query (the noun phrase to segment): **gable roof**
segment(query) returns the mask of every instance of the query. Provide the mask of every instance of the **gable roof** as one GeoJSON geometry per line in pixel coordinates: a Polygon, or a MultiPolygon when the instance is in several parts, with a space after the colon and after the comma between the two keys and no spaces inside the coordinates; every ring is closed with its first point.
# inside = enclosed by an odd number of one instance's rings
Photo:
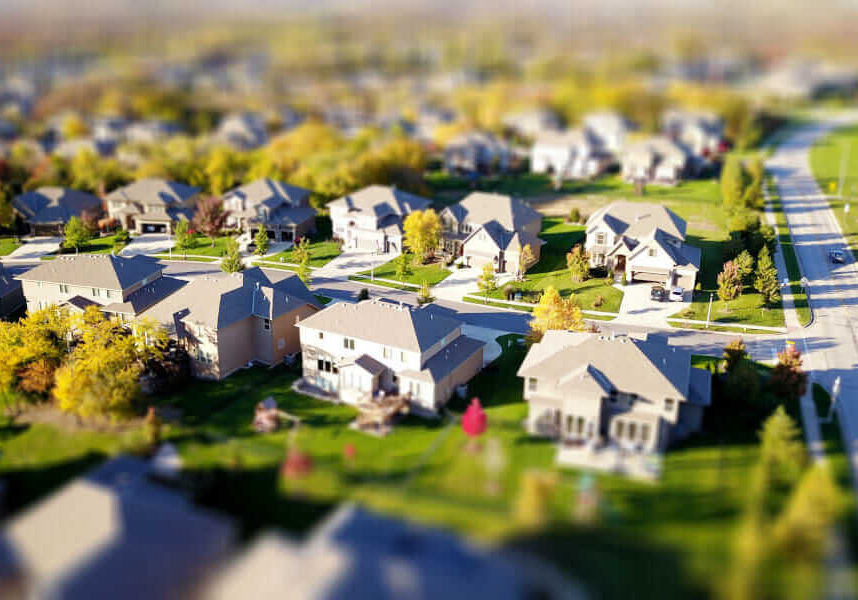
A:
{"type": "Polygon", "coordinates": [[[328,206],[332,208],[344,208],[350,213],[362,213],[373,214],[378,217],[393,215],[402,217],[416,210],[424,210],[431,205],[431,200],[398,189],[394,186],[370,185],[356,192],[347,195],[332,202],[328,206]]]}
{"type": "Polygon", "coordinates": [[[514,232],[507,230],[495,221],[491,221],[484,224],[475,230],[464,239],[462,243],[466,244],[481,232],[485,232],[490,240],[494,243],[498,250],[516,250],[521,246],[530,245],[532,248],[540,246],[547,242],[523,230],[514,232]]]}
{"type": "Polygon", "coordinates": [[[146,205],[183,205],[190,199],[199,194],[200,188],[158,178],[144,178],[117,189],[106,196],[107,201],[131,201],[146,205]]]}
{"type": "Polygon", "coordinates": [[[483,224],[494,221],[508,231],[519,231],[535,221],[541,222],[542,218],[541,214],[523,202],[510,196],[485,192],[472,192],[457,204],[451,206],[447,209],[460,223],[466,221],[473,224],[483,224]]]}
{"type": "Polygon", "coordinates": [[[329,332],[348,337],[410,351],[424,351],[461,326],[459,321],[435,314],[427,309],[376,299],[355,304],[335,303],[298,323],[299,328],[304,327],[329,332]]]}
{"type": "Polygon", "coordinates": [[[290,274],[278,281],[273,281],[258,267],[237,273],[209,275],[198,277],[145,312],[144,316],[152,318],[169,325],[177,320],[198,323],[213,329],[221,329],[246,318],[255,316],[272,320],[301,306],[308,305],[319,308],[318,302],[296,275],[290,274]]]}
{"type": "Polygon", "coordinates": [[[532,347],[518,371],[518,376],[544,378],[555,381],[564,388],[571,386],[586,386],[592,389],[596,386],[607,393],[613,390],[629,393],[635,393],[646,399],[660,399],[664,398],[687,399],[689,391],[690,371],[690,353],[661,341],[621,336],[611,338],[595,334],[564,331],[548,331],[540,342],[532,347]]]}
{"type": "Polygon", "coordinates": [[[595,141],[587,130],[580,129],[570,129],[562,131],[557,131],[547,130],[539,134],[534,142],[533,147],[541,146],[569,148],[571,147],[575,148],[585,146],[593,146],[595,141]]]}
{"type": "Polygon", "coordinates": [[[243,199],[247,207],[246,211],[252,211],[253,215],[256,215],[255,207],[261,204],[273,209],[283,204],[295,207],[306,206],[311,191],[304,188],[268,178],[262,178],[235,188],[224,195],[225,198],[236,197],[243,199]]]}
{"type": "Polygon", "coordinates": [[[102,205],[101,199],[94,195],[77,190],[53,186],[43,187],[19,195],[13,201],[14,208],[21,213],[26,221],[37,224],[56,224],[65,223],[73,216],[79,217],[87,210],[100,210],[102,205]]]}
{"type": "Polygon", "coordinates": [[[153,259],[141,255],[126,257],[104,254],[83,254],[72,256],[61,256],[51,261],[47,261],[17,276],[17,279],[24,281],[36,281],[117,290],[123,290],[146,278],[159,277],[164,266],[153,259]]]}
{"type": "Polygon", "coordinates": [[[589,233],[599,224],[603,222],[617,235],[621,235],[634,239],[641,239],[651,234],[653,230],[658,229],[671,236],[681,240],[685,240],[686,228],[686,222],[673,211],[662,205],[650,203],[640,203],[621,200],[612,203],[594,212],[587,221],[587,232],[589,233]]]}
{"type": "Polygon", "coordinates": [[[21,283],[6,270],[5,266],[0,263],[0,299],[10,293],[21,289],[21,283]]]}
{"type": "Polygon", "coordinates": [[[675,266],[682,266],[695,270],[699,270],[700,258],[700,249],[680,242],[680,247],[675,246],[661,229],[656,229],[638,244],[634,249],[629,256],[629,260],[631,260],[642,252],[646,247],[655,246],[661,249],[671,260],[675,266]]]}

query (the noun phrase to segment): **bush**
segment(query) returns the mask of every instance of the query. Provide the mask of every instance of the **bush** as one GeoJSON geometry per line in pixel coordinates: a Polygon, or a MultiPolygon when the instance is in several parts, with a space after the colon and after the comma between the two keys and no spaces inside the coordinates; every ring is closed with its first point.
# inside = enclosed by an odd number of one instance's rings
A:
{"type": "Polygon", "coordinates": [[[125,228],[121,228],[116,230],[114,234],[115,244],[127,244],[130,240],[130,234],[125,228]]]}
{"type": "Polygon", "coordinates": [[[626,286],[628,283],[628,281],[626,273],[624,272],[622,276],[622,278],[621,282],[623,286],[626,286]]]}
{"type": "Polygon", "coordinates": [[[362,288],[359,292],[357,298],[358,302],[362,301],[370,299],[369,298],[369,293],[367,288],[362,288]]]}
{"type": "Polygon", "coordinates": [[[581,223],[581,215],[580,211],[577,207],[573,207],[570,211],[569,216],[569,221],[572,223],[581,223]]]}
{"type": "Polygon", "coordinates": [[[518,290],[517,286],[509,282],[503,289],[504,297],[508,300],[512,300],[515,294],[518,290]]]}
{"type": "Polygon", "coordinates": [[[602,295],[597,295],[593,302],[593,308],[597,308],[601,307],[604,303],[604,299],[602,295]]]}

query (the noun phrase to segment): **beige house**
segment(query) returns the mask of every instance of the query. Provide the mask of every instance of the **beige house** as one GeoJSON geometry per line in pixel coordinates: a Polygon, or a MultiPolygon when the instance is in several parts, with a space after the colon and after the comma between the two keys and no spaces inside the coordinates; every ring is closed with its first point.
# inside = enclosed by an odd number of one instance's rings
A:
{"type": "Polygon", "coordinates": [[[73,217],[82,218],[86,213],[99,218],[103,213],[102,200],[97,196],[81,191],[67,188],[48,186],[23,193],[13,200],[13,209],[29,226],[32,233],[36,235],[56,235],[61,232],[65,224],[73,217]]]}
{"type": "Polygon", "coordinates": [[[622,201],[617,201],[598,210],[587,219],[585,248],[589,254],[592,267],[603,267],[618,276],[625,274],[628,282],[642,281],[658,283],[669,287],[678,286],[689,291],[694,288],[700,265],[701,254],[700,249],[685,243],[686,231],[686,222],[672,211],[662,205],[622,201]]]}
{"type": "Polygon", "coordinates": [[[334,237],[343,241],[346,248],[382,252],[402,252],[403,222],[406,216],[414,211],[427,209],[432,205],[430,200],[398,189],[394,186],[372,185],[338,199],[328,204],[333,230],[334,237]]]}
{"type": "Polygon", "coordinates": [[[220,379],[251,363],[274,365],[300,350],[298,330],[295,324],[320,310],[318,302],[296,275],[291,275],[274,282],[258,267],[238,273],[209,275],[195,279],[144,313],[144,317],[154,319],[164,324],[169,334],[184,344],[192,359],[192,371],[197,377],[220,379]]]}
{"type": "Polygon", "coordinates": [[[196,198],[200,190],[196,187],[154,178],[142,179],[117,189],[106,196],[108,215],[118,221],[124,228],[137,233],[171,233],[175,222],[182,218],[189,220],[193,217],[196,198]]]}
{"type": "Polygon", "coordinates": [[[383,300],[372,300],[354,304],[336,303],[297,324],[300,334],[304,383],[342,402],[357,404],[383,394],[405,394],[415,412],[434,415],[445,405],[457,387],[469,381],[483,366],[483,342],[462,334],[462,322],[435,314],[431,308],[416,308],[383,300]]]}
{"type": "Polygon", "coordinates": [[[98,306],[102,312],[117,315],[124,319],[133,318],[185,285],[183,281],[162,275],[164,266],[151,258],[140,256],[128,258],[111,255],[82,254],[74,256],[63,256],[43,263],[16,277],[21,282],[28,312],[32,312],[53,305],[65,306],[76,311],[82,311],[90,305],[98,306]]]}
{"type": "Polygon", "coordinates": [[[530,153],[531,172],[551,175],[560,179],[588,179],[596,177],[606,171],[613,161],[612,155],[603,148],[596,138],[583,128],[564,131],[551,131],[540,134],[535,140],[530,153]]]}
{"type": "Polygon", "coordinates": [[[672,443],[700,430],[704,411],[711,401],[711,374],[706,370],[691,367],[690,352],[670,345],[665,341],[622,336],[610,337],[595,334],[564,331],[548,331],[540,342],[531,347],[518,372],[524,380],[524,398],[529,406],[526,428],[530,433],[572,443],[604,443],[643,453],[662,452],[672,443]]]}
{"type": "Polygon", "coordinates": [[[639,141],[630,143],[625,146],[620,156],[621,176],[627,182],[634,183],[674,185],[681,181],[687,174],[689,165],[689,156],[686,151],[670,138],[665,136],[654,136],[639,141]]]}
{"type": "Polygon", "coordinates": [[[662,116],[662,127],[664,134],[682,148],[690,158],[690,166],[693,172],[698,173],[704,164],[720,152],[723,135],[724,124],[722,119],[714,113],[679,110],[667,110],[662,116]]]}
{"type": "Polygon", "coordinates": [[[270,240],[289,242],[314,232],[316,211],[309,204],[310,190],[266,178],[257,180],[229,191],[223,196],[224,208],[229,211],[227,226],[250,233],[251,237],[256,235],[260,227],[264,227],[270,240]]]}
{"type": "Polygon", "coordinates": [[[461,258],[466,265],[479,268],[488,263],[492,263],[498,273],[517,273],[520,254],[525,246],[530,245],[533,257],[524,270],[539,261],[541,247],[545,242],[538,237],[541,230],[542,215],[521,201],[505,195],[474,191],[458,203],[444,209],[440,215],[442,226],[442,246],[446,255],[461,258]]]}

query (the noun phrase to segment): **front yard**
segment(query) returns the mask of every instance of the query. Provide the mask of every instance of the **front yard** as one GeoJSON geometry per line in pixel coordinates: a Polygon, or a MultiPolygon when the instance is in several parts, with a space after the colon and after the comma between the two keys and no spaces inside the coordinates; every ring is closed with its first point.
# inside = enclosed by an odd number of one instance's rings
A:
{"type": "MultiPolygon", "coordinates": [[[[442,262],[435,262],[423,265],[418,264],[414,261],[411,267],[411,274],[401,279],[396,276],[397,265],[397,258],[375,267],[374,272],[374,278],[387,279],[417,285],[421,285],[426,281],[429,286],[433,286],[440,282],[450,275],[451,271],[443,266],[442,262]]],[[[369,278],[373,271],[369,270],[357,274],[369,278]]]]}
{"type": "Polygon", "coordinates": [[[214,238],[197,234],[195,234],[187,248],[181,249],[174,247],[172,251],[173,256],[185,254],[214,257],[223,257],[226,253],[226,245],[228,241],[232,236],[218,236],[214,238]]]}
{"type": "Polygon", "coordinates": [[[0,256],[5,256],[9,254],[21,246],[21,242],[17,238],[13,236],[5,236],[0,238],[0,256]]]}
{"type": "MultiPolygon", "coordinates": [[[[309,265],[312,267],[319,267],[323,266],[341,254],[340,246],[338,242],[330,240],[324,241],[313,241],[308,245],[309,257],[309,265]]],[[[294,249],[290,249],[264,258],[265,261],[282,262],[296,264],[297,260],[294,254],[294,249]]]]}
{"type": "Polygon", "coordinates": [[[93,238],[81,246],[78,252],[72,248],[66,248],[62,246],[57,254],[50,254],[41,257],[41,260],[53,260],[59,255],[90,254],[105,254],[118,253],[125,245],[125,243],[118,243],[115,234],[102,236],[93,238]]]}

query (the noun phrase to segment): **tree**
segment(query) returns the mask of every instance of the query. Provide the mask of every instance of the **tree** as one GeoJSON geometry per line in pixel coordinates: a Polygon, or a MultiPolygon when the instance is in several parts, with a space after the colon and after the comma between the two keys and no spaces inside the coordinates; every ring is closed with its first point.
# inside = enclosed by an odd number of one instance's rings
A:
{"type": "Polygon", "coordinates": [[[260,226],[254,238],[255,248],[255,255],[264,256],[268,252],[269,244],[269,239],[267,231],[265,228],[260,226]]]}
{"type": "Polygon", "coordinates": [[[309,267],[309,260],[306,256],[299,265],[297,272],[297,275],[302,282],[309,287],[311,280],[311,271],[309,267]]]}
{"type": "Polygon", "coordinates": [[[723,202],[728,209],[737,209],[743,207],[742,200],[745,187],[745,175],[740,160],[734,156],[727,156],[722,170],[720,183],[721,187],[723,202]]]}
{"type": "Polygon", "coordinates": [[[723,356],[725,363],[725,370],[728,372],[732,371],[737,365],[748,358],[747,348],[742,338],[735,338],[726,345],[724,349],[723,356]]]}
{"type": "Polygon", "coordinates": [[[221,270],[227,273],[234,273],[242,271],[244,268],[244,264],[240,254],[239,245],[235,238],[229,238],[225,244],[226,253],[221,262],[221,270]]]}
{"type": "Polygon", "coordinates": [[[718,290],[717,292],[720,299],[726,303],[737,298],[742,293],[742,284],[740,274],[735,262],[728,261],[724,264],[722,272],[717,277],[718,290]]]}
{"type": "Polygon", "coordinates": [[[91,234],[80,218],[76,216],[72,216],[68,221],[64,227],[64,237],[63,246],[67,248],[74,248],[76,252],[91,239],[91,234]]]}
{"type": "Polygon", "coordinates": [[[744,285],[748,278],[753,273],[754,265],[754,260],[751,254],[747,250],[743,250],[734,260],[740,276],[744,285]]]}
{"type": "Polygon", "coordinates": [[[567,267],[570,273],[573,282],[580,283],[586,280],[589,274],[589,262],[590,258],[588,254],[580,243],[575,245],[572,249],[566,256],[567,267]]]}
{"type": "Polygon", "coordinates": [[[776,395],[783,400],[797,400],[806,393],[807,375],[802,369],[801,353],[796,348],[794,344],[788,344],[784,351],[778,354],[778,362],[772,370],[769,379],[769,386],[776,395]]]}
{"type": "Polygon", "coordinates": [[[400,281],[404,281],[413,273],[412,264],[413,255],[409,252],[403,252],[396,258],[395,267],[395,276],[400,281]]]}
{"type": "Polygon", "coordinates": [[[576,224],[581,223],[581,219],[582,220],[580,211],[577,207],[573,207],[570,211],[569,216],[569,221],[576,224]]]}
{"type": "Polygon", "coordinates": [[[423,303],[427,303],[432,301],[431,290],[428,281],[424,279],[420,285],[420,289],[418,295],[418,302],[422,304],[423,303]]]}
{"type": "Polygon", "coordinates": [[[84,120],[77,114],[70,114],[64,118],[61,124],[60,131],[63,138],[68,140],[83,137],[89,132],[88,128],[84,120]]]}
{"type": "Polygon", "coordinates": [[[543,527],[550,521],[551,503],[557,483],[556,475],[535,471],[527,471],[522,474],[514,507],[514,514],[516,523],[524,528],[535,529],[543,527]]]}
{"type": "Polygon", "coordinates": [[[156,407],[149,405],[146,416],[144,420],[144,435],[147,443],[151,448],[155,448],[161,441],[161,435],[162,421],[155,408],[156,407]]]}
{"type": "Polygon", "coordinates": [[[175,248],[179,251],[187,251],[192,245],[194,235],[190,233],[188,220],[184,218],[180,218],[176,223],[174,229],[175,248]]]}
{"type": "Polygon", "coordinates": [[[760,388],[760,376],[751,361],[746,360],[742,360],[727,372],[725,383],[726,392],[728,397],[737,400],[741,400],[742,403],[754,404],[757,400],[760,388]]]}
{"type": "Polygon", "coordinates": [[[769,480],[792,484],[797,480],[804,468],[807,456],[800,429],[793,419],[787,414],[783,406],[779,406],[765,421],[760,433],[761,447],[761,462],[769,474],[769,480]]]}
{"type": "Polygon", "coordinates": [[[517,275],[519,279],[524,279],[524,275],[528,267],[534,260],[534,254],[530,244],[526,244],[523,246],[519,245],[518,270],[517,275]]]}
{"type": "Polygon", "coordinates": [[[208,188],[211,193],[217,196],[220,196],[232,187],[239,179],[237,172],[240,166],[234,152],[227,148],[221,146],[214,149],[209,156],[204,169],[208,182],[208,188]]]}
{"type": "Polygon", "coordinates": [[[477,438],[483,434],[487,428],[487,418],[485,413],[482,408],[479,398],[474,397],[462,417],[461,423],[464,433],[471,438],[477,438]]]}
{"type": "Polygon", "coordinates": [[[530,330],[529,339],[533,342],[538,342],[547,330],[566,330],[583,331],[587,329],[583,319],[580,306],[574,297],[562,298],[554,287],[549,286],[544,291],[538,303],[533,310],[533,317],[530,323],[530,330]]]}
{"type": "Polygon", "coordinates": [[[201,198],[197,203],[194,219],[194,224],[195,228],[211,238],[212,248],[215,244],[215,238],[224,228],[230,211],[225,210],[221,199],[213,196],[201,198]]]}
{"type": "Polygon", "coordinates": [[[439,217],[433,209],[428,209],[424,211],[414,211],[408,215],[403,223],[404,243],[422,263],[427,257],[440,244],[441,228],[441,222],[439,217]]]}
{"type": "Polygon", "coordinates": [[[763,296],[763,302],[767,305],[771,305],[780,300],[779,284],[777,276],[777,271],[769,253],[768,248],[764,246],[760,251],[757,260],[757,264],[756,275],[754,281],[754,288],[763,296]]]}
{"type": "Polygon", "coordinates": [[[54,379],[54,374],[58,366],[55,361],[42,358],[32,361],[19,371],[18,376],[18,385],[19,389],[27,393],[33,394],[44,397],[49,392],[53,385],[54,379]]]}
{"type": "Polygon", "coordinates": [[[494,266],[491,262],[486,262],[483,267],[481,274],[478,278],[477,282],[479,290],[484,293],[486,303],[487,302],[489,294],[497,289],[498,281],[495,273],[494,266]]]}
{"type": "Polygon", "coordinates": [[[309,260],[310,249],[309,248],[309,239],[303,236],[294,243],[291,253],[291,258],[295,264],[301,264],[309,260]]]}

